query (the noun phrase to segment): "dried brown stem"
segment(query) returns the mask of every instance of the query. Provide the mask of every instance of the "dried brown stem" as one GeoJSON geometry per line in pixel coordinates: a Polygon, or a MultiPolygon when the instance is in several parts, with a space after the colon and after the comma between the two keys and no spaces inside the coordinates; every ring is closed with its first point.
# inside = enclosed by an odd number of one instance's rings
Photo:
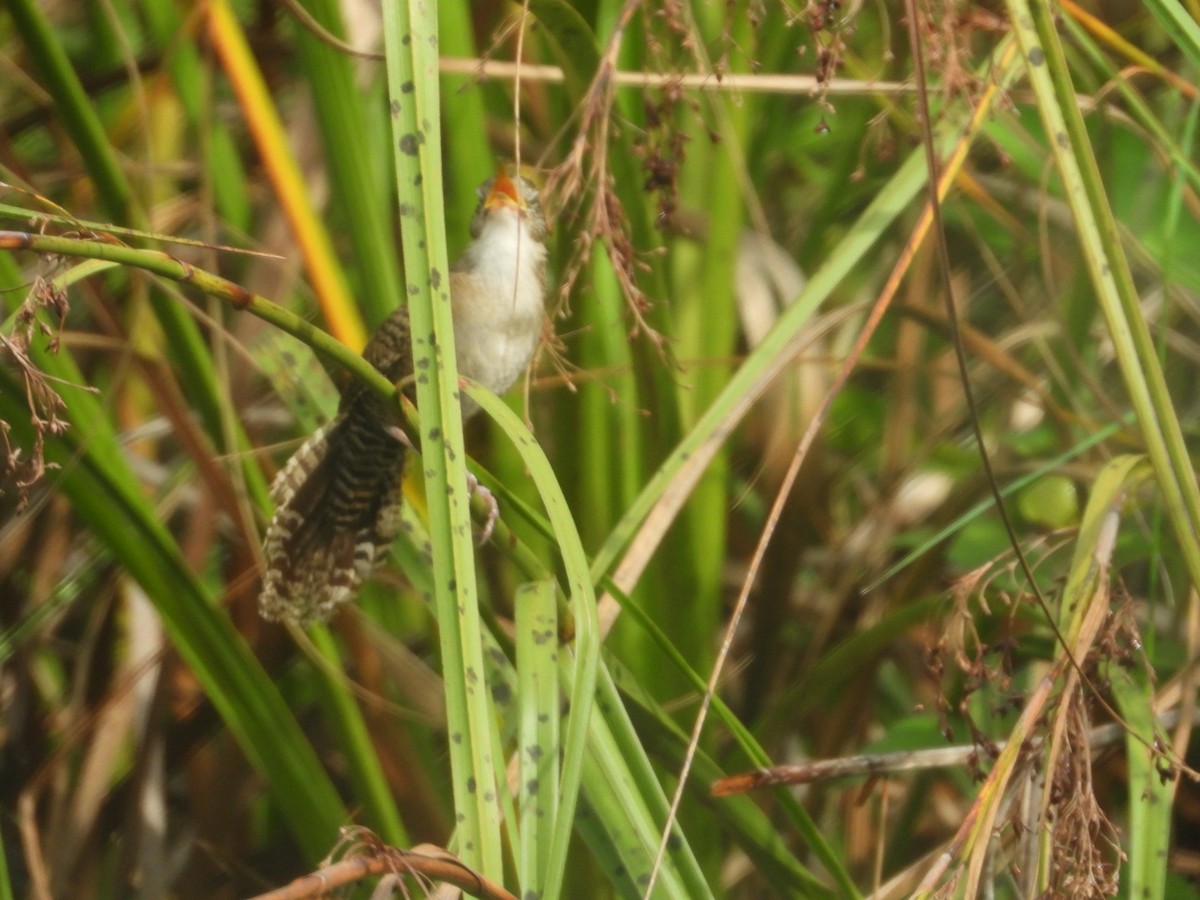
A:
{"type": "Polygon", "coordinates": [[[253,900],[294,900],[324,896],[334,889],[374,876],[389,876],[397,878],[410,875],[425,883],[444,882],[453,885],[469,895],[490,900],[516,900],[515,895],[473,871],[452,854],[433,845],[420,845],[408,851],[386,846],[368,829],[357,828],[345,830],[343,840],[352,855],[331,863],[280,888],[257,896],[253,900]]]}

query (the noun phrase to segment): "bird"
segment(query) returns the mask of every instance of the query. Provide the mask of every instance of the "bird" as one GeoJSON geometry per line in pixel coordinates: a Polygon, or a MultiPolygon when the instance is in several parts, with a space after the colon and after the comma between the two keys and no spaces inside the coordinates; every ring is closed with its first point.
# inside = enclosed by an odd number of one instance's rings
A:
{"type": "MultiPolygon", "coordinates": [[[[392,543],[400,526],[401,482],[408,445],[401,431],[395,406],[355,379],[343,389],[336,417],[313,433],[279,471],[269,493],[277,507],[263,540],[264,573],[258,608],[264,619],[305,625],[326,620],[343,604],[353,599],[392,543]]],[[[450,293],[458,372],[500,395],[527,369],[541,336],[546,288],[547,223],[535,184],[518,174],[511,177],[502,169],[478,188],[479,201],[470,228],[472,240],[451,270],[450,293]]],[[[393,383],[410,388],[414,371],[408,309],[403,305],[385,319],[363,350],[363,357],[393,383]]],[[[474,402],[463,399],[463,420],[478,411],[474,402]]]]}

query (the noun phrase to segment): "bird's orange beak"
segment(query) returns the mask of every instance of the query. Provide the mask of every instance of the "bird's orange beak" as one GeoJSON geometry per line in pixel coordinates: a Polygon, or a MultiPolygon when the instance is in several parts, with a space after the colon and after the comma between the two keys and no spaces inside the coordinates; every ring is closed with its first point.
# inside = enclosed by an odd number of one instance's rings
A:
{"type": "Polygon", "coordinates": [[[516,186],[503,169],[500,169],[495,178],[489,192],[484,201],[484,209],[493,210],[507,204],[514,206],[519,209],[525,206],[520,197],[516,186]]]}

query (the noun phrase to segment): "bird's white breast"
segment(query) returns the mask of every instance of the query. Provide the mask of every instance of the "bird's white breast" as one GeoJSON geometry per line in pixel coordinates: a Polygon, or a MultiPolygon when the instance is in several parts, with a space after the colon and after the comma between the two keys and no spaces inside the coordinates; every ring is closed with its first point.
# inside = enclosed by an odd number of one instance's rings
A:
{"type": "Polygon", "coordinates": [[[544,303],[544,284],[545,246],[531,237],[526,224],[513,209],[502,209],[488,218],[478,236],[467,249],[452,276],[452,295],[457,363],[460,373],[484,385],[496,393],[502,393],[512,385],[528,365],[540,336],[544,303]]]}

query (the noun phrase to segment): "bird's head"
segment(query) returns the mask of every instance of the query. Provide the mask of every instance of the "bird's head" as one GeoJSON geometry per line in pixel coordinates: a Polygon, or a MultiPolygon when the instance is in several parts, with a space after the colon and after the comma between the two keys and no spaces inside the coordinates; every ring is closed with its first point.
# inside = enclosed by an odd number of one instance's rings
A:
{"type": "Polygon", "coordinates": [[[472,237],[479,237],[486,222],[498,215],[515,214],[519,220],[525,221],[531,237],[538,242],[544,241],[548,229],[544,213],[540,204],[538,190],[532,182],[520,175],[513,179],[501,168],[495,176],[482,184],[478,190],[479,203],[474,216],[471,228],[472,237]]]}

